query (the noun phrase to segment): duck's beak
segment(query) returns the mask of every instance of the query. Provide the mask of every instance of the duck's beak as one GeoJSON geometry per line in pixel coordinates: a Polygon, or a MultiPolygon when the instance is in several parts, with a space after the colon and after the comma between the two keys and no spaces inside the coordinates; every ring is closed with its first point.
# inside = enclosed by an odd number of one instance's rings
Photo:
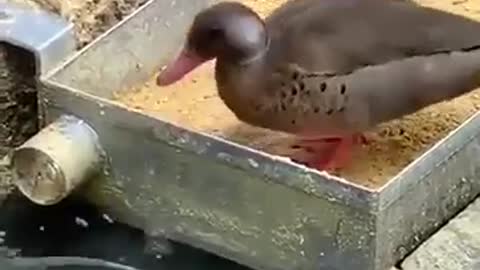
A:
{"type": "Polygon", "coordinates": [[[183,78],[187,74],[202,64],[207,61],[207,60],[200,57],[185,48],[181,50],[180,54],[161,71],[157,77],[157,85],[162,86],[166,86],[174,83],[183,78]]]}

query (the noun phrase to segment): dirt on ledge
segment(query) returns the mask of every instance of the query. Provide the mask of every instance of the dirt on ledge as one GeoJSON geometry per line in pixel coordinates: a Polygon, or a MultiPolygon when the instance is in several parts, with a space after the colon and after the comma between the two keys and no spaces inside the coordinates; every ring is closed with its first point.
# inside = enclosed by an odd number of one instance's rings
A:
{"type": "Polygon", "coordinates": [[[74,24],[75,32],[80,48],[84,46],[92,41],[101,34],[105,32],[148,1],[149,0],[7,0],[8,2],[25,3],[37,8],[48,10],[60,15],[74,24]]]}

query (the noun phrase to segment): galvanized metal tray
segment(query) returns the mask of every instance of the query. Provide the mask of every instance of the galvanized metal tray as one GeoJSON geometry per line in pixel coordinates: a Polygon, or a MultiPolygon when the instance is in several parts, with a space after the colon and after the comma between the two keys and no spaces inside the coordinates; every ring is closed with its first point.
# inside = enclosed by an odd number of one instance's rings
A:
{"type": "Polygon", "coordinates": [[[384,270],[390,267],[412,250],[444,222],[477,196],[480,190],[480,165],[480,115],[476,114],[395,176],[384,186],[376,190],[367,189],[349,182],[225,140],[188,130],[158,118],[154,118],[112,101],[113,91],[128,88],[146,80],[175,53],[183,40],[185,31],[197,11],[214,2],[207,0],[182,0],[172,1],[151,1],[103,36],[76,54],[71,59],[42,78],[44,87],[41,91],[43,125],[50,123],[63,114],[73,115],[84,120],[95,132],[109,160],[101,176],[90,182],[85,193],[90,200],[103,207],[118,218],[153,235],[159,234],[200,247],[258,269],[327,269],[331,270],[360,269],[384,270]]]}

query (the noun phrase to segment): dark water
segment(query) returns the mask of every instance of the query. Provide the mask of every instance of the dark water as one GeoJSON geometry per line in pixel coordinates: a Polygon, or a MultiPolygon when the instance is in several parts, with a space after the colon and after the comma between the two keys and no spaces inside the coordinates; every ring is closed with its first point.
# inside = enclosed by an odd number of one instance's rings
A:
{"type": "MultiPolygon", "coordinates": [[[[151,241],[140,231],[118,223],[109,221],[103,214],[97,211],[94,207],[83,202],[68,200],[60,204],[49,207],[38,206],[20,197],[13,197],[8,199],[0,209],[0,230],[5,232],[3,245],[13,249],[20,249],[22,257],[63,256],[82,256],[92,258],[99,258],[135,267],[144,270],[199,270],[204,269],[227,270],[249,270],[249,269],[219,257],[185,245],[171,242],[170,250],[165,248],[153,250],[145,247],[151,246],[151,241]]],[[[103,267],[90,267],[64,266],[62,267],[51,267],[47,269],[69,270],[112,269],[103,267]]],[[[2,270],[11,270],[1,266],[2,270]]]]}

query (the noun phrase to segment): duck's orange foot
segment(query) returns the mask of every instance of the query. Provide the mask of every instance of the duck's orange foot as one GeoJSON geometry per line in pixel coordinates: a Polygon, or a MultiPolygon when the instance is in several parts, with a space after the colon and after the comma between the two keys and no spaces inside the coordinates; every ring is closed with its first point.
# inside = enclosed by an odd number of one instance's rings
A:
{"type": "Polygon", "coordinates": [[[369,142],[363,134],[356,134],[352,136],[332,138],[324,138],[313,140],[303,140],[298,144],[293,147],[300,148],[305,151],[294,157],[293,160],[297,162],[316,169],[330,171],[343,168],[348,165],[351,160],[351,152],[355,144],[364,144],[369,142]]]}

